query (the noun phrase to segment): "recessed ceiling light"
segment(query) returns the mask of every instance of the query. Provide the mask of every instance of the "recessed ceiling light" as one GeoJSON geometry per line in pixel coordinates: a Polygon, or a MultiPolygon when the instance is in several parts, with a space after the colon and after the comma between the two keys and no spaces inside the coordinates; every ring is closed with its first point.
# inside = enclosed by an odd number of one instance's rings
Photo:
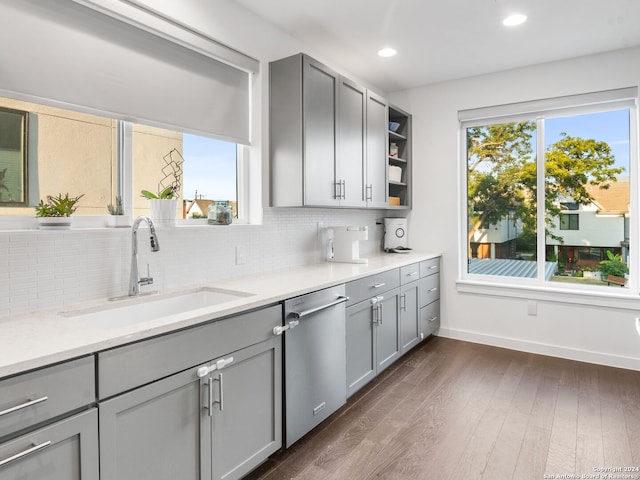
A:
{"type": "Polygon", "coordinates": [[[507,17],[503,20],[503,25],[508,26],[515,26],[519,25],[523,23],[527,20],[527,16],[523,14],[514,14],[507,17]]]}
{"type": "Polygon", "coordinates": [[[382,57],[391,57],[395,55],[396,55],[397,51],[393,48],[389,47],[385,47],[378,51],[378,55],[382,57]]]}

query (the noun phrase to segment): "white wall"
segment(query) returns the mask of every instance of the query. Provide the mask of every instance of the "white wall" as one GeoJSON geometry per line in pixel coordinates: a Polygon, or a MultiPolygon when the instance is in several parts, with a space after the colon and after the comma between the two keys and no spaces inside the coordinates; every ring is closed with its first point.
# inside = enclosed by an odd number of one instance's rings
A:
{"type": "Polygon", "coordinates": [[[640,48],[634,48],[605,54],[491,74],[414,89],[392,95],[393,102],[413,113],[414,207],[410,215],[412,245],[417,248],[444,253],[441,271],[442,319],[441,335],[566,357],[632,368],[640,370],[640,338],[635,328],[635,318],[640,312],[628,310],[539,301],[536,316],[527,315],[527,298],[507,298],[458,292],[456,282],[459,268],[458,247],[459,203],[453,192],[459,192],[459,130],[457,116],[459,110],[640,85],[640,48]]]}

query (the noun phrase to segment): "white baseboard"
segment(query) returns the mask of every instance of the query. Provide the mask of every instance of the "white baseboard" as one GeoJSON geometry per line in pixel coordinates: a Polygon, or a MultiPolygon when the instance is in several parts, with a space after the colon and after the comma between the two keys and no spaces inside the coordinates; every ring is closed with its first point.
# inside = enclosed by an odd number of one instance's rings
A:
{"type": "Polygon", "coordinates": [[[443,337],[499,347],[520,351],[557,357],[584,362],[640,371],[640,359],[599,352],[589,351],[574,348],[528,341],[518,339],[488,335],[476,332],[441,327],[437,335],[443,337]]]}

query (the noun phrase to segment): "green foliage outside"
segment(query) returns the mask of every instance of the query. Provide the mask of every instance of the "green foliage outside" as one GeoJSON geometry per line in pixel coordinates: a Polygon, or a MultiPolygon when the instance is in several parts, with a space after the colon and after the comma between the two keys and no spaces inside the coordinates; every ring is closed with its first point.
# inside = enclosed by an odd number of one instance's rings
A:
{"type": "MultiPolygon", "coordinates": [[[[497,224],[500,220],[508,217],[521,221],[523,230],[518,245],[535,251],[537,195],[537,169],[532,147],[537,124],[533,121],[471,127],[467,131],[468,172],[468,195],[469,243],[477,230],[483,225],[497,224]]],[[[552,233],[549,228],[559,219],[561,198],[572,198],[576,203],[585,205],[593,200],[587,188],[589,184],[606,190],[625,169],[614,166],[615,158],[606,142],[580,138],[562,134],[562,138],[548,147],[545,153],[545,231],[546,237],[562,242],[562,238],[552,233]]]]}
{"type": "Polygon", "coordinates": [[[600,261],[600,269],[603,275],[612,276],[624,277],[625,274],[629,272],[628,267],[625,262],[623,262],[620,254],[613,254],[610,250],[606,250],[607,260],[600,261]]]}

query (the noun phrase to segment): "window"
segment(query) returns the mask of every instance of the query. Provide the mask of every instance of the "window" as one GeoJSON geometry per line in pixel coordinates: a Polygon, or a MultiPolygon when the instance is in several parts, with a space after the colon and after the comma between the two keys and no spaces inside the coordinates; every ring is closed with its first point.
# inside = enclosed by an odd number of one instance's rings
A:
{"type": "Polygon", "coordinates": [[[635,137],[636,88],[460,112],[464,144],[466,211],[464,218],[466,238],[462,239],[466,268],[461,277],[486,282],[507,277],[511,283],[558,285],[565,283],[607,288],[606,275],[612,264],[632,277],[638,275],[631,260],[637,251],[636,216],[630,214],[637,206],[637,195],[631,195],[637,160],[635,137]],[[603,280],[585,279],[583,273],[601,271],[603,280]]]}
{"type": "Polygon", "coordinates": [[[176,219],[199,219],[207,217],[208,211],[213,202],[222,201],[229,202],[234,218],[238,220],[238,199],[237,152],[240,147],[234,143],[207,137],[134,124],[133,129],[133,175],[134,215],[149,215],[150,208],[148,200],[140,196],[142,189],[157,193],[165,187],[177,180],[181,187],[176,195],[177,199],[176,219]]]}
{"type": "Polygon", "coordinates": [[[560,223],[560,230],[579,230],[579,214],[569,214],[559,213],[560,223]]]}
{"type": "Polygon", "coordinates": [[[27,112],[20,110],[2,107],[3,103],[0,98],[0,205],[13,206],[22,206],[26,204],[27,198],[27,112]]]}

